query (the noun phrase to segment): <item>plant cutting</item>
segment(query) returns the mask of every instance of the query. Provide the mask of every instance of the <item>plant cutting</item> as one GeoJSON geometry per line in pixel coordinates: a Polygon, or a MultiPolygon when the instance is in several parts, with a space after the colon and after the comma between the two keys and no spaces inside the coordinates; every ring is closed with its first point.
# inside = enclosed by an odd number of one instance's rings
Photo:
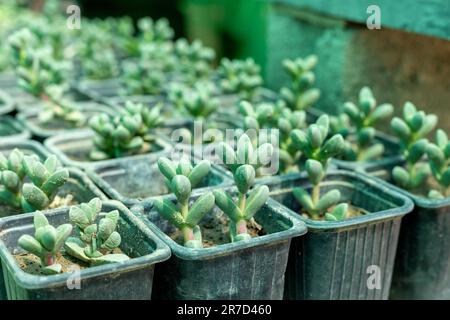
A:
{"type": "Polygon", "coordinates": [[[34,236],[28,235],[26,234],[21,236],[18,241],[18,245],[24,250],[36,256],[40,259],[42,273],[49,275],[60,273],[62,270],[61,264],[57,263],[57,255],[60,254],[62,248],[65,242],[72,232],[72,226],[69,224],[63,224],[56,228],[50,225],[44,214],[40,212],[36,212],[34,215],[34,226],[35,232],[34,236]]]}
{"type": "Polygon", "coordinates": [[[248,58],[245,60],[231,60],[227,58],[223,58],[218,69],[218,74],[221,79],[220,82],[220,87],[224,93],[230,93],[237,94],[240,98],[252,101],[255,97],[257,89],[262,85],[263,81],[261,74],[261,69],[252,58],[248,58]]]}
{"type": "Polygon", "coordinates": [[[338,156],[342,153],[345,147],[343,138],[339,133],[328,139],[329,123],[329,119],[327,115],[322,115],[315,123],[309,126],[306,132],[297,129],[291,132],[291,138],[296,148],[307,158],[305,168],[309,179],[313,186],[311,195],[303,188],[297,187],[292,190],[295,197],[302,207],[307,213],[308,217],[315,220],[322,219],[333,221],[344,220],[348,214],[348,203],[340,203],[341,195],[340,191],[336,189],[328,191],[321,196],[320,187],[322,180],[326,177],[327,168],[331,158],[338,156]]]}
{"type": "Polygon", "coordinates": [[[393,113],[393,106],[390,104],[383,104],[378,106],[371,90],[367,87],[363,87],[359,93],[358,105],[351,102],[345,102],[343,109],[344,113],[348,115],[350,122],[353,127],[355,132],[347,137],[345,151],[342,156],[345,160],[352,161],[368,161],[380,158],[383,154],[385,150],[384,145],[375,141],[376,131],[374,127],[379,121],[389,118],[393,113]]]}
{"type": "Polygon", "coordinates": [[[283,66],[291,80],[290,87],[282,87],[280,90],[280,96],[285,101],[289,108],[296,110],[305,110],[316,102],[320,96],[320,90],[315,88],[311,88],[315,81],[315,76],[313,72],[314,67],[317,65],[318,59],[316,55],[311,55],[304,58],[297,58],[293,60],[287,59],[283,60],[283,66]]]}
{"type": "Polygon", "coordinates": [[[410,102],[406,102],[403,109],[403,118],[394,117],[391,122],[391,128],[400,142],[400,151],[406,162],[404,166],[395,166],[392,172],[392,178],[395,184],[406,190],[413,190],[419,188],[425,184],[431,172],[429,164],[424,160],[429,142],[427,138],[430,132],[434,130],[437,122],[437,116],[433,114],[427,114],[423,111],[418,111],[414,105],[410,102]]]}
{"type": "MultiPolygon", "coordinates": [[[[254,130],[258,137],[260,129],[270,129],[277,128],[279,131],[278,139],[279,149],[278,149],[280,165],[280,173],[285,173],[296,170],[300,156],[300,152],[293,145],[290,134],[292,130],[306,128],[306,113],[303,111],[293,111],[288,108],[284,101],[280,100],[273,104],[266,102],[253,105],[247,101],[241,101],[239,104],[239,111],[244,117],[243,129],[248,130],[254,130]]],[[[253,144],[255,147],[255,140],[253,144]]]]}
{"type": "Polygon", "coordinates": [[[67,253],[72,256],[93,266],[111,263],[128,261],[130,258],[122,253],[112,253],[121,245],[121,236],[116,230],[119,218],[119,211],[115,210],[105,213],[101,213],[102,203],[99,198],[94,198],[89,203],[72,207],[69,212],[69,218],[71,223],[76,226],[78,237],[71,237],[66,240],[64,247],[67,253]],[[97,221],[99,216],[103,218],[97,221]]]}
{"type": "Polygon", "coordinates": [[[191,196],[192,189],[201,182],[204,177],[209,173],[211,165],[208,160],[203,160],[192,168],[191,162],[184,158],[181,158],[177,166],[167,158],[163,157],[158,160],[158,167],[167,180],[167,185],[177,198],[178,206],[176,206],[168,199],[157,199],[154,203],[155,207],[161,216],[165,218],[182,232],[184,240],[184,246],[191,248],[203,248],[201,229],[198,224],[201,219],[212,210],[215,201],[213,194],[209,192],[201,196],[189,208],[189,200],[191,196]]]}
{"type": "Polygon", "coordinates": [[[0,153],[0,203],[16,208],[21,208],[23,212],[32,212],[45,209],[52,203],[58,189],[66,182],[69,177],[69,173],[67,169],[59,168],[59,163],[55,155],[51,156],[42,163],[36,156],[25,156],[19,150],[15,149],[7,158],[0,153]]]}
{"type": "Polygon", "coordinates": [[[255,170],[255,166],[261,165],[261,157],[272,157],[273,147],[267,143],[259,147],[256,154],[249,137],[244,133],[238,140],[236,151],[229,145],[223,142],[217,146],[217,152],[220,156],[222,161],[233,174],[234,181],[238,191],[238,199],[235,203],[233,198],[223,190],[215,190],[214,193],[216,204],[231,220],[229,230],[232,242],[251,239],[247,228],[247,224],[257,225],[254,216],[267,201],[269,194],[269,188],[265,185],[258,185],[250,191],[254,183],[256,174],[255,170]]]}

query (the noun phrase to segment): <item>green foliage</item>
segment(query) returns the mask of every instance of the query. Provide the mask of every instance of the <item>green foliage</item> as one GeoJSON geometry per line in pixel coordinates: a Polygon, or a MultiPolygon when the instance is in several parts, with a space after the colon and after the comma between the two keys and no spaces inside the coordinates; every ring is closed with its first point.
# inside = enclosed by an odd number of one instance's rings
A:
{"type": "Polygon", "coordinates": [[[120,253],[113,253],[113,251],[119,247],[121,243],[121,236],[116,230],[120,216],[119,211],[115,210],[105,213],[101,212],[102,204],[100,198],[94,198],[88,203],[84,203],[78,206],[74,206],[70,209],[69,216],[70,221],[76,228],[78,236],[68,238],[64,246],[67,253],[72,256],[80,260],[88,263],[92,266],[125,261],[130,260],[127,255],[120,253]]]}
{"type": "MultiPolygon", "coordinates": [[[[119,65],[116,58],[113,50],[108,48],[99,48],[94,50],[91,57],[82,59],[81,60],[82,67],[84,75],[89,79],[97,80],[110,79],[118,76],[119,72],[119,65]]],[[[95,46],[98,47],[98,45],[95,46]]]]}
{"type": "Polygon", "coordinates": [[[262,157],[271,157],[274,148],[269,144],[261,145],[256,153],[249,137],[245,133],[239,138],[235,151],[231,145],[221,142],[216,149],[216,153],[229,170],[233,173],[234,182],[238,190],[238,198],[236,203],[231,196],[222,190],[218,190],[214,191],[214,195],[216,204],[230,219],[230,237],[233,242],[250,239],[247,226],[248,223],[255,224],[254,216],[267,201],[269,194],[269,188],[265,185],[258,186],[250,190],[253,186],[256,174],[255,169],[264,163],[262,157]]]}
{"type": "Polygon", "coordinates": [[[192,85],[201,80],[207,79],[212,72],[212,64],[215,57],[215,53],[213,49],[204,46],[202,42],[198,40],[193,41],[190,45],[186,39],[180,39],[175,42],[176,71],[177,75],[181,77],[182,82],[187,84],[192,85]]]}
{"type": "Polygon", "coordinates": [[[69,224],[63,224],[56,228],[50,225],[44,214],[40,212],[36,212],[34,216],[34,224],[35,232],[34,237],[30,235],[23,235],[19,238],[18,243],[19,246],[26,251],[40,258],[42,270],[43,273],[48,275],[60,273],[62,270],[62,266],[56,262],[57,255],[61,250],[66,240],[70,235],[72,231],[72,226],[69,224]]]}
{"type": "Polygon", "coordinates": [[[238,94],[243,99],[252,100],[254,99],[258,88],[260,88],[263,82],[260,65],[259,67],[252,58],[248,58],[245,60],[230,60],[227,58],[223,58],[218,69],[218,74],[221,79],[220,86],[225,93],[231,93],[238,94]]]}
{"type": "Polygon", "coordinates": [[[139,127],[138,131],[138,135],[142,137],[146,142],[152,142],[154,139],[153,135],[149,134],[150,130],[158,128],[159,126],[163,124],[164,119],[161,114],[162,104],[159,103],[150,108],[145,106],[141,103],[134,103],[130,101],[127,101],[124,108],[122,112],[125,116],[138,118],[140,116],[142,120],[139,127]]]}
{"type": "Polygon", "coordinates": [[[170,27],[169,22],[166,18],[162,18],[155,21],[149,17],[144,17],[139,19],[137,25],[138,25],[138,29],[140,33],[139,37],[140,37],[141,41],[146,42],[164,42],[172,40],[174,36],[174,30],[170,27]]]}
{"type": "Polygon", "coordinates": [[[188,88],[182,85],[174,84],[169,88],[169,100],[181,114],[190,116],[195,119],[203,119],[207,118],[215,112],[219,105],[219,100],[212,96],[213,92],[211,87],[198,85],[193,88],[188,88]]]}
{"type": "Polygon", "coordinates": [[[177,205],[166,199],[156,199],[154,205],[160,215],[176,227],[183,233],[184,241],[184,246],[191,248],[202,248],[202,237],[200,228],[198,224],[203,217],[211,211],[214,206],[214,195],[210,192],[204,194],[197,199],[189,209],[189,201],[192,190],[196,186],[207,176],[210,170],[210,161],[204,160],[192,167],[191,162],[183,157],[176,166],[169,158],[162,157],[158,161],[159,170],[164,176],[169,189],[174,193],[178,201],[177,205]]]}
{"type": "Polygon", "coordinates": [[[315,81],[315,76],[312,70],[316,66],[318,61],[317,56],[311,55],[304,58],[298,58],[294,60],[285,59],[283,62],[283,67],[290,77],[291,81],[290,87],[282,87],[280,91],[280,95],[285,102],[287,103],[288,107],[294,110],[305,110],[316,102],[320,96],[320,90],[315,88],[311,88],[315,81]]]}
{"type": "Polygon", "coordinates": [[[450,143],[447,134],[443,130],[439,129],[436,132],[435,143],[429,143],[426,149],[426,153],[428,157],[429,163],[431,170],[433,176],[439,186],[439,190],[434,190],[434,189],[429,192],[428,197],[434,199],[442,199],[449,196],[450,176],[450,143]]]}
{"type": "Polygon", "coordinates": [[[136,154],[142,151],[145,145],[143,137],[141,135],[142,129],[144,125],[141,114],[112,116],[105,114],[99,114],[90,119],[89,125],[95,133],[93,149],[90,154],[90,158],[95,161],[113,158],[118,158],[129,155],[136,154]]]}
{"type": "Polygon", "coordinates": [[[392,176],[395,183],[399,186],[408,190],[411,190],[419,187],[425,183],[430,174],[430,169],[429,164],[423,161],[428,145],[427,135],[435,128],[437,121],[437,117],[432,114],[427,115],[424,111],[418,111],[410,101],[404,104],[403,113],[403,118],[394,117],[391,122],[391,126],[392,130],[399,139],[401,148],[401,152],[406,161],[405,167],[397,166],[392,170],[392,176]]]}
{"type": "Polygon", "coordinates": [[[279,131],[279,148],[280,172],[286,172],[295,168],[300,156],[299,152],[293,145],[290,134],[292,130],[306,127],[306,113],[303,111],[293,111],[288,108],[284,102],[280,100],[275,103],[269,103],[265,102],[254,105],[246,101],[239,102],[239,111],[244,117],[244,130],[254,130],[257,134],[260,129],[270,129],[277,128],[279,131]]]}
{"type": "Polygon", "coordinates": [[[346,149],[344,155],[344,159],[352,161],[369,161],[381,157],[384,152],[384,148],[383,144],[374,142],[376,131],[374,127],[377,122],[389,118],[393,112],[393,106],[390,104],[383,104],[378,106],[371,90],[367,87],[363,87],[359,93],[359,100],[357,105],[351,102],[345,103],[343,111],[349,117],[351,124],[355,130],[354,134],[347,137],[346,149]]]}
{"type": "Polygon", "coordinates": [[[150,61],[141,59],[137,62],[127,62],[122,64],[123,74],[120,79],[125,89],[124,95],[155,95],[160,94],[164,83],[164,73],[150,61]]]}
{"type": "Polygon", "coordinates": [[[51,203],[59,188],[66,182],[69,177],[69,173],[67,169],[59,168],[59,163],[55,155],[51,156],[43,163],[35,156],[26,156],[16,148],[7,158],[0,153],[0,203],[16,208],[21,208],[23,212],[32,212],[46,209],[51,203]]]}
{"type": "Polygon", "coordinates": [[[346,204],[338,204],[341,197],[339,190],[331,190],[323,195],[320,194],[320,183],[326,175],[327,166],[332,157],[338,157],[344,151],[345,145],[343,138],[340,134],[333,135],[331,138],[327,139],[329,131],[329,119],[327,115],[322,115],[314,124],[310,125],[306,131],[294,130],[290,133],[293,144],[307,159],[305,167],[309,180],[313,186],[311,196],[303,187],[297,187],[293,189],[293,194],[308,214],[312,219],[341,220],[346,217],[347,208],[346,204]],[[330,211],[332,206],[336,207],[330,211]]]}

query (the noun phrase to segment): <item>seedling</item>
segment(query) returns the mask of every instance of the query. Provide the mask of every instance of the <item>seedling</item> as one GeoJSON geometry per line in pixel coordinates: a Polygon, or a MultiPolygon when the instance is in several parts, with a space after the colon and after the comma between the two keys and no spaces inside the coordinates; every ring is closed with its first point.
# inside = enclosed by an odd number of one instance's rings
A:
{"type": "Polygon", "coordinates": [[[137,62],[123,63],[123,74],[121,78],[121,82],[125,89],[124,94],[129,95],[155,95],[161,92],[164,79],[164,73],[150,61],[141,59],[137,62]]]}
{"type": "Polygon", "coordinates": [[[32,212],[45,209],[51,204],[59,188],[66,182],[69,177],[68,169],[60,168],[57,158],[53,155],[46,159],[43,164],[36,156],[26,156],[16,149],[7,158],[0,154],[0,202],[15,208],[21,208],[23,212],[32,212]]]}
{"type": "Polygon", "coordinates": [[[443,130],[439,129],[436,132],[435,144],[429,143],[426,149],[432,174],[438,185],[438,190],[433,189],[429,191],[428,197],[432,199],[444,199],[450,195],[449,189],[450,183],[450,143],[447,134],[443,130]]]}
{"type": "Polygon", "coordinates": [[[331,158],[338,156],[343,152],[345,146],[343,138],[340,134],[334,135],[327,140],[329,129],[329,119],[327,115],[322,115],[315,123],[309,126],[306,132],[296,129],[291,132],[291,138],[294,146],[303,153],[307,160],[305,166],[308,177],[313,186],[311,195],[303,188],[299,187],[293,188],[293,194],[297,200],[308,214],[310,218],[315,220],[324,219],[330,221],[336,221],[345,219],[349,206],[345,203],[338,204],[341,197],[340,191],[336,189],[329,191],[321,196],[320,191],[320,184],[326,175],[328,164],[331,158]],[[332,206],[336,207],[330,211],[332,206]]]}
{"type": "Polygon", "coordinates": [[[244,133],[239,139],[237,143],[236,152],[230,145],[223,142],[218,145],[216,149],[216,153],[221,159],[228,169],[232,172],[235,184],[238,190],[238,198],[236,203],[231,196],[222,190],[215,190],[214,193],[216,204],[231,220],[229,229],[232,242],[251,239],[251,237],[248,231],[247,223],[257,225],[253,217],[267,201],[269,194],[269,188],[265,185],[257,186],[250,191],[254,184],[256,173],[254,169],[263,164],[263,157],[272,157],[273,149],[269,143],[260,146],[256,153],[249,137],[244,133]]]}
{"type": "Polygon", "coordinates": [[[280,172],[287,172],[295,167],[299,158],[300,154],[297,149],[293,147],[290,135],[291,131],[295,129],[300,129],[306,127],[306,115],[304,111],[291,111],[281,99],[275,103],[260,103],[255,106],[246,101],[239,102],[239,111],[244,117],[244,130],[254,130],[258,133],[260,129],[267,128],[265,129],[279,128],[279,148],[280,172]]]}
{"type": "Polygon", "coordinates": [[[287,103],[288,107],[294,110],[305,110],[316,102],[320,96],[320,90],[315,88],[311,88],[315,81],[315,76],[312,70],[316,67],[318,60],[316,55],[311,55],[304,58],[298,58],[294,60],[285,59],[283,62],[283,67],[291,79],[290,87],[281,87],[280,94],[283,100],[287,103]]]}
{"type": "Polygon", "coordinates": [[[176,103],[176,107],[182,114],[187,115],[195,119],[203,119],[207,118],[216,111],[219,105],[219,100],[213,97],[211,89],[207,86],[196,86],[189,90],[186,88],[181,88],[178,86],[172,87],[171,100],[176,103]]]}
{"type": "Polygon", "coordinates": [[[113,50],[108,48],[101,48],[98,46],[94,46],[98,49],[95,49],[91,57],[81,59],[82,68],[85,75],[88,79],[98,80],[109,79],[118,76],[119,72],[119,66],[113,50]]]}
{"type": "Polygon", "coordinates": [[[437,121],[437,116],[433,114],[426,115],[424,111],[418,111],[412,103],[408,102],[404,104],[403,113],[403,119],[398,117],[394,117],[391,122],[391,128],[398,138],[400,142],[401,152],[406,162],[405,166],[396,166],[391,173],[395,183],[402,188],[409,190],[416,189],[425,183],[430,174],[430,168],[428,163],[423,161],[426,150],[429,143],[426,137],[435,128],[437,121]]]}
{"type": "Polygon", "coordinates": [[[168,20],[164,18],[159,19],[155,21],[149,17],[145,17],[138,20],[138,28],[140,32],[140,37],[143,42],[166,42],[171,40],[174,36],[174,32],[170,25],[168,20]]]}
{"type": "Polygon", "coordinates": [[[245,60],[230,60],[224,57],[221,62],[218,73],[221,78],[220,85],[222,89],[225,93],[231,93],[238,94],[243,99],[252,100],[255,96],[257,89],[262,85],[263,81],[261,75],[261,69],[251,57],[245,60]]]}
{"type": "Polygon", "coordinates": [[[141,152],[144,146],[144,140],[140,134],[143,126],[143,121],[140,114],[130,115],[112,116],[105,114],[100,114],[95,116],[90,120],[89,125],[96,134],[94,138],[94,144],[93,149],[90,153],[90,158],[95,161],[113,158],[119,158],[124,156],[141,152]]]}
{"type": "Polygon", "coordinates": [[[166,182],[170,190],[175,194],[178,204],[176,205],[167,199],[162,200],[160,199],[155,200],[154,204],[156,209],[160,215],[171,223],[182,232],[184,239],[184,246],[191,248],[203,248],[201,230],[198,224],[202,218],[212,210],[215,200],[213,194],[209,192],[199,197],[189,209],[189,200],[191,196],[192,189],[200,183],[209,172],[210,168],[210,162],[206,160],[201,161],[194,168],[187,159],[183,158],[180,160],[177,166],[167,158],[163,157],[158,160],[159,169],[166,179],[166,182]]]}
{"type": "Polygon", "coordinates": [[[115,249],[119,248],[121,241],[121,236],[116,230],[120,216],[119,211],[115,210],[105,213],[101,212],[102,204],[100,198],[94,198],[88,203],[84,203],[78,206],[71,207],[69,214],[70,222],[75,226],[78,233],[78,237],[72,237],[68,238],[64,246],[67,253],[72,256],[93,266],[111,263],[122,262],[129,260],[128,256],[122,253],[112,253],[115,249]],[[102,218],[97,222],[98,217],[102,218]]]}
{"type": "Polygon", "coordinates": [[[63,224],[56,228],[50,225],[44,214],[40,212],[36,212],[33,217],[35,232],[34,237],[30,235],[23,235],[19,238],[18,243],[19,246],[26,251],[36,256],[40,259],[41,269],[44,274],[49,275],[61,273],[62,269],[62,266],[56,262],[57,254],[60,253],[65,242],[72,232],[72,226],[69,224],[63,224]]]}
{"type": "Polygon", "coordinates": [[[384,152],[384,144],[374,142],[376,131],[374,127],[377,122],[389,118],[393,113],[393,106],[390,104],[383,104],[378,106],[371,90],[367,87],[363,87],[359,93],[359,100],[357,105],[351,102],[344,103],[343,112],[348,115],[351,123],[355,130],[354,135],[349,135],[346,141],[346,146],[344,156],[345,159],[351,161],[369,161],[381,157],[384,152]]]}

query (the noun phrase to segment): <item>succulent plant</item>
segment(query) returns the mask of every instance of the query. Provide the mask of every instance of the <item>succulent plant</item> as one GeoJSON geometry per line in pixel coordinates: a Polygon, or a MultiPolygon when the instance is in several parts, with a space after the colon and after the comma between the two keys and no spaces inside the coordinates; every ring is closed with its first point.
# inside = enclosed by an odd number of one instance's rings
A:
{"type": "Polygon", "coordinates": [[[192,189],[199,184],[208,173],[210,169],[210,161],[204,160],[192,167],[191,162],[185,158],[181,158],[177,166],[168,158],[163,157],[158,160],[159,169],[166,179],[166,182],[169,188],[176,196],[178,202],[177,206],[167,199],[162,200],[157,198],[154,203],[155,207],[161,216],[170,222],[182,232],[184,239],[184,246],[191,248],[199,248],[203,247],[202,240],[201,230],[198,224],[202,218],[212,210],[215,200],[213,194],[209,192],[201,196],[189,207],[189,200],[191,196],[192,189]]]}
{"type": "Polygon", "coordinates": [[[439,129],[436,132],[435,143],[429,143],[426,149],[426,153],[428,157],[429,163],[431,170],[433,176],[438,185],[439,190],[433,189],[429,191],[428,197],[432,199],[442,199],[447,197],[450,195],[449,191],[450,181],[450,143],[447,134],[443,130],[439,129]]]}
{"type": "Polygon", "coordinates": [[[187,115],[196,119],[202,119],[207,118],[216,111],[219,105],[219,100],[213,97],[211,88],[207,86],[196,86],[191,89],[178,85],[171,85],[169,96],[170,101],[174,104],[177,110],[184,115],[187,115]]]}
{"type": "Polygon", "coordinates": [[[150,61],[145,61],[141,59],[137,62],[123,63],[123,74],[121,77],[121,82],[124,87],[124,94],[129,95],[155,95],[161,93],[162,88],[164,81],[164,73],[150,61]]]}
{"type": "Polygon", "coordinates": [[[430,174],[430,168],[428,163],[423,161],[429,143],[427,137],[437,124],[437,116],[432,114],[427,114],[423,111],[418,111],[414,105],[410,102],[406,102],[403,109],[403,119],[398,117],[394,117],[391,122],[391,128],[400,141],[401,153],[406,161],[405,166],[396,166],[392,172],[392,178],[397,185],[408,190],[411,190],[419,187],[425,183],[430,174]]]}
{"type": "Polygon", "coordinates": [[[219,77],[221,77],[220,86],[225,93],[231,93],[238,94],[242,99],[252,100],[255,96],[257,89],[262,86],[263,80],[261,74],[261,69],[252,58],[248,58],[245,60],[230,60],[227,58],[222,58],[218,71],[219,77]]]}
{"type": "Polygon", "coordinates": [[[344,203],[338,204],[341,197],[339,190],[335,189],[329,191],[322,196],[320,192],[320,184],[326,174],[328,164],[331,158],[338,156],[343,152],[345,145],[343,138],[340,134],[333,135],[331,138],[327,139],[329,130],[329,119],[327,115],[322,115],[315,123],[309,126],[306,132],[296,129],[291,132],[291,137],[293,144],[307,159],[305,167],[309,180],[313,186],[311,195],[303,188],[299,187],[293,188],[293,194],[297,200],[312,219],[325,219],[331,221],[341,220],[345,218],[348,210],[348,205],[344,203]],[[332,206],[336,206],[330,212],[329,210],[332,206]]]}
{"type": "Polygon", "coordinates": [[[219,143],[216,149],[216,153],[233,175],[234,181],[238,191],[238,198],[236,203],[231,196],[223,190],[215,190],[214,193],[216,204],[231,220],[229,229],[232,242],[250,239],[250,235],[248,232],[247,223],[256,224],[254,216],[267,201],[269,194],[269,188],[265,185],[257,186],[250,190],[253,187],[256,174],[255,168],[263,164],[264,162],[263,158],[272,156],[273,149],[270,144],[261,145],[256,153],[249,137],[245,134],[242,134],[237,143],[236,151],[228,144],[224,142],[219,143]]]}
{"type": "Polygon", "coordinates": [[[45,209],[50,205],[59,188],[64,185],[69,177],[68,170],[60,167],[57,158],[53,155],[46,159],[43,164],[36,156],[26,156],[16,148],[7,158],[0,154],[0,202],[16,208],[21,208],[23,212],[32,212],[45,209]],[[30,182],[25,182],[26,177],[30,182]]]}
{"type": "Polygon", "coordinates": [[[204,46],[202,42],[198,40],[193,41],[190,45],[187,40],[182,38],[176,41],[174,51],[177,62],[176,67],[177,74],[181,77],[183,82],[189,85],[193,85],[199,80],[208,78],[212,71],[212,64],[215,58],[215,53],[213,49],[204,46]]]}
{"type": "Polygon", "coordinates": [[[257,132],[261,129],[265,128],[270,129],[277,128],[279,131],[279,148],[280,172],[286,172],[295,167],[300,155],[297,149],[293,147],[290,135],[291,131],[295,129],[300,129],[306,127],[306,113],[303,111],[291,111],[281,99],[275,103],[271,103],[265,102],[253,105],[247,101],[241,101],[239,104],[239,111],[244,117],[244,130],[254,130],[257,132]]]}
{"type": "Polygon", "coordinates": [[[174,36],[174,31],[170,26],[169,22],[166,18],[162,18],[155,21],[149,17],[144,17],[139,19],[137,24],[140,35],[141,40],[145,42],[166,42],[172,40],[174,36]]]}
{"type": "Polygon", "coordinates": [[[36,212],[33,217],[35,232],[34,237],[26,234],[21,236],[18,241],[19,246],[26,251],[36,256],[40,259],[41,269],[44,274],[49,275],[60,273],[62,270],[62,266],[58,264],[56,259],[62,248],[66,240],[72,232],[72,226],[69,224],[65,224],[61,225],[56,228],[50,225],[44,214],[40,212],[36,212]]]}
{"type": "Polygon", "coordinates": [[[92,266],[125,261],[131,259],[123,253],[111,253],[121,245],[121,236],[116,230],[120,216],[119,211],[115,210],[105,213],[101,213],[102,203],[99,198],[94,198],[88,203],[84,203],[78,206],[71,207],[69,214],[70,221],[76,228],[78,236],[68,238],[64,246],[66,253],[80,260],[88,263],[92,266]],[[97,222],[98,217],[102,218],[97,222]]]}
{"type": "Polygon", "coordinates": [[[383,104],[378,106],[371,90],[367,87],[363,87],[359,93],[359,100],[357,105],[351,102],[345,102],[343,109],[344,113],[348,115],[351,123],[355,130],[354,135],[349,135],[346,140],[346,148],[344,154],[344,159],[352,161],[367,161],[376,159],[382,156],[384,152],[384,144],[374,142],[376,132],[374,125],[381,120],[389,118],[393,113],[393,106],[390,104],[383,104]]]}
{"type": "Polygon", "coordinates": [[[143,126],[142,116],[140,114],[112,116],[105,114],[97,114],[89,122],[90,127],[96,134],[94,138],[94,144],[93,149],[90,154],[90,158],[95,161],[113,158],[119,158],[127,155],[139,153],[144,147],[144,140],[140,134],[143,126]]]}
{"type": "Polygon", "coordinates": [[[119,72],[119,66],[113,50],[108,48],[102,48],[97,45],[93,52],[92,56],[88,58],[81,59],[81,63],[84,75],[89,79],[97,80],[110,79],[118,76],[119,72]]]}
{"type": "Polygon", "coordinates": [[[164,119],[161,115],[162,103],[157,103],[152,107],[148,107],[141,103],[135,103],[131,101],[126,101],[124,107],[121,112],[125,116],[138,118],[140,116],[142,120],[140,126],[138,130],[138,135],[142,137],[146,142],[153,142],[154,138],[149,132],[153,129],[157,128],[163,123],[164,119]]]}
{"type": "Polygon", "coordinates": [[[298,58],[294,60],[286,59],[283,62],[283,66],[291,79],[290,87],[282,87],[280,91],[281,98],[287,103],[288,107],[294,110],[305,110],[316,102],[320,96],[320,90],[311,87],[315,81],[315,76],[312,70],[317,65],[318,59],[316,55],[311,55],[304,58],[298,58]]]}

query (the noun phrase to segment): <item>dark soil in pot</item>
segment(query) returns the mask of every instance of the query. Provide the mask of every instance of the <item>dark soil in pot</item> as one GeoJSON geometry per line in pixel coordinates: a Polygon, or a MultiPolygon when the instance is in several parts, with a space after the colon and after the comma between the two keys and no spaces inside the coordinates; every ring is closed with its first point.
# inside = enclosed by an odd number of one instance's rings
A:
{"type": "MultiPolygon", "coordinates": [[[[341,190],[341,202],[348,202],[357,207],[366,210],[368,214],[336,222],[311,220],[302,218],[308,227],[308,234],[304,237],[293,239],[286,276],[285,299],[321,299],[328,300],[355,299],[374,300],[388,298],[401,220],[404,215],[412,210],[413,204],[409,199],[387,188],[383,188],[373,179],[359,174],[345,171],[329,172],[321,186],[321,193],[334,189],[341,190]],[[374,286],[367,286],[372,266],[379,271],[380,277],[374,286]]],[[[302,210],[292,193],[292,188],[301,186],[308,190],[312,187],[305,175],[294,174],[281,177],[276,177],[260,182],[267,184],[272,191],[270,196],[297,214],[302,210]]]]}

